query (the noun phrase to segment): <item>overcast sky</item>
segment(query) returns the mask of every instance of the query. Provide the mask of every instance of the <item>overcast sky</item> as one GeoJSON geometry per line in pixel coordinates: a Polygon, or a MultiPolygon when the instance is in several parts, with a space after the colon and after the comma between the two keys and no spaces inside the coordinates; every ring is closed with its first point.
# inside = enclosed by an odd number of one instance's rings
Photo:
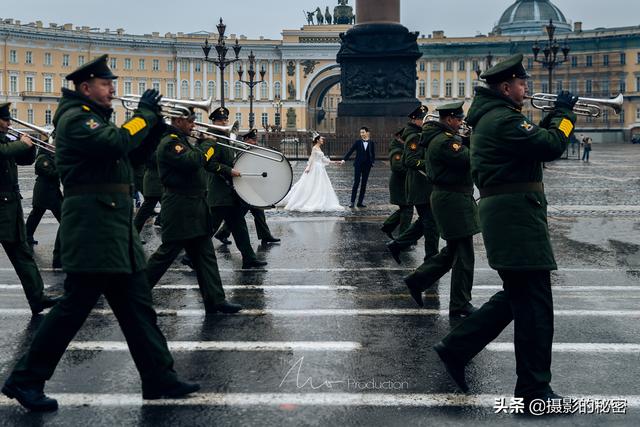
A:
{"type": "MultiPolygon", "coordinates": [[[[330,6],[331,14],[338,0],[242,0],[230,1],[208,0],[169,1],[147,0],[14,0],[1,0],[4,5],[11,3],[11,7],[2,7],[0,17],[18,19],[25,23],[41,19],[47,26],[51,21],[60,24],[69,23],[109,29],[123,28],[130,34],[178,32],[214,31],[219,17],[223,17],[227,26],[227,33],[243,34],[251,38],[265,37],[279,40],[282,29],[297,29],[306,22],[302,10],[313,10],[319,5],[324,12],[326,6],[330,6]]],[[[402,23],[412,31],[428,34],[435,30],[444,30],[447,36],[467,36],[489,32],[507,7],[516,0],[401,0],[402,10],[402,23]]],[[[583,21],[583,29],[640,25],[640,2],[636,0],[554,0],[555,4],[561,9],[569,21],[583,21]]],[[[355,0],[350,0],[349,5],[355,5],[355,0]]]]}

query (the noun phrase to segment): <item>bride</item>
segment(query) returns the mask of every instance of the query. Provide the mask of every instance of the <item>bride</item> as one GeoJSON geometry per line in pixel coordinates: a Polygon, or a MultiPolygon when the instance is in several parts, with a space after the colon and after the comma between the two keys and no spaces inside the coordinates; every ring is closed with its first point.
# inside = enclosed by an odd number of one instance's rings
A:
{"type": "Polygon", "coordinates": [[[329,164],[340,164],[340,161],[332,161],[322,153],[321,147],[324,143],[324,138],[320,135],[316,135],[313,140],[313,148],[307,166],[299,180],[295,183],[285,198],[277,205],[289,211],[309,212],[318,211],[337,211],[344,210],[344,207],[340,205],[325,168],[329,164]]]}

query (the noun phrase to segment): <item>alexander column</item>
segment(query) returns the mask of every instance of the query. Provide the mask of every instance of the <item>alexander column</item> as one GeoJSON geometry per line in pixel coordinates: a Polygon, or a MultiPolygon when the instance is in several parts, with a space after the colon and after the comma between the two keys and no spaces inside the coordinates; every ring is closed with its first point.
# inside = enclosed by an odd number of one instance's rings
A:
{"type": "Polygon", "coordinates": [[[420,104],[416,96],[416,62],[421,56],[417,42],[418,33],[411,32],[400,24],[400,0],[356,0],[356,25],[347,32],[340,35],[342,42],[341,48],[337,56],[337,61],[341,66],[341,84],[342,100],[338,107],[337,134],[355,136],[361,126],[367,126],[372,130],[374,137],[391,136],[394,130],[406,123],[408,114],[420,104]]]}

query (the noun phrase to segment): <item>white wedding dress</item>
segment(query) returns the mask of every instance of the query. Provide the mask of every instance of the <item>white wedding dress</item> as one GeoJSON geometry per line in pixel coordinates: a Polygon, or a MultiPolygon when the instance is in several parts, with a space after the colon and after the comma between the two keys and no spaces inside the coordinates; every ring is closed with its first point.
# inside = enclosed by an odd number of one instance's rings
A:
{"type": "Polygon", "coordinates": [[[319,147],[313,147],[307,166],[308,173],[303,173],[299,180],[294,184],[289,192],[285,197],[278,205],[289,211],[309,212],[324,211],[340,211],[346,209],[340,205],[337,197],[325,168],[332,161],[326,157],[319,147]]]}

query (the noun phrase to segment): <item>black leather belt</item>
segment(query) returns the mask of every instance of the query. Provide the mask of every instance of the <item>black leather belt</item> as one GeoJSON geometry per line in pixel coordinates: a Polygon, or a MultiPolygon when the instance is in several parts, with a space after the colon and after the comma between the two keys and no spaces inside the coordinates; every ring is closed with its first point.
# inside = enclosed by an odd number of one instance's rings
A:
{"type": "Polygon", "coordinates": [[[64,188],[64,197],[88,194],[111,194],[115,193],[132,195],[132,186],[128,184],[96,184],[92,185],[76,185],[64,188]]]}
{"type": "Polygon", "coordinates": [[[444,184],[433,184],[433,191],[441,191],[461,193],[469,194],[473,194],[473,186],[464,185],[444,184]]]}
{"type": "Polygon", "coordinates": [[[482,198],[503,194],[516,193],[537,192],[544,193],[544,186],[542,182],[525,182],[523,183],[513,183],[497,185],[479,189],[481,197],[482,198]]]}

